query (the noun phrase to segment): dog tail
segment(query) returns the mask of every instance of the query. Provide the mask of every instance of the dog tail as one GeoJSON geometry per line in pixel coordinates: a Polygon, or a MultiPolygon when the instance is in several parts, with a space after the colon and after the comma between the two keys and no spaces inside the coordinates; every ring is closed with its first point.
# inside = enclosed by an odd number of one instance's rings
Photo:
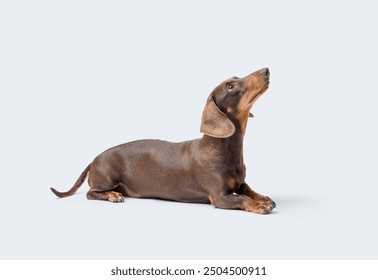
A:
{"type": "Polygon", "coordinates": [[[91,165],[90,163],[82,173],[73,186],[69,191],[65,192],[60,192],[53,188],[50,188],[53,193],[57,196],[61,198],[73,195],[80,187],[86,178],[91,165]]]}

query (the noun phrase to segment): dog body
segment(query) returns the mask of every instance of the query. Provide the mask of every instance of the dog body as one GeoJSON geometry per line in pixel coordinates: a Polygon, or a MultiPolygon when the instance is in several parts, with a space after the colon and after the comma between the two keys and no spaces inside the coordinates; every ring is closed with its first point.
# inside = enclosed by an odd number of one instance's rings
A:
{"type": "Polygon", "coordinates": [[[214,89],[207,101],[202,117],[201,130],[204,134],[203,138],[177,143],[158,140],[140,140],[127,143],[108,149],[96,157],[83,172],[69,192],[59,192],[52,188],[51,189],[57,196],[64,197],[74,194],[87,177],[90,188],[87,194],[88,199],[107,200],[113,202],[123,202],[125,197],[157,198],[185,202],[210,203],[219,208],[240,209],[261,214],[270,213],[276,205],[272,200],[253,191],[245,182],[246,171],[243,159],[243,140],[250,109],[258,97],[262,95],[269,85],[269,70],[265,68],[251,74],[243,79],[235,77],[224,82],[214,89]]]}

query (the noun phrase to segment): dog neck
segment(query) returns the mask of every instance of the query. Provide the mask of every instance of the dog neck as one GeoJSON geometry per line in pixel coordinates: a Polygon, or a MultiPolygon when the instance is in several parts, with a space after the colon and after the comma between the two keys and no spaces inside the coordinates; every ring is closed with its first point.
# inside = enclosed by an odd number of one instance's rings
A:
{"type": "MultiPolygon", "coordinates": [[[[238,166],[244,166],[243,155],[243,142],[244,134],[241,130],[237,128],[236,132],[231,136],[227,138],[218,138],[210,136],[205,134],[200,141],[202,147],[208,147],[210,146],[215,149],[219,151],[219,155],[220,153],[233,162],[237,163],[238,166]]],[[[206,151],[203,152],[206,153],[206,151]]]]}

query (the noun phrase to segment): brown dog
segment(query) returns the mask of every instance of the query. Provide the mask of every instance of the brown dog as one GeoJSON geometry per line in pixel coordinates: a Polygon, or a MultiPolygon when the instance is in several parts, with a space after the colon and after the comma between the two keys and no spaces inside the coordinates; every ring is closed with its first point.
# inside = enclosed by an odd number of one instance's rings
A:
{"type": "Polygon", "coordinates": [[[109,149],[102,153],[93,160],[83,172],[74,185],[68,192],[59,192],[52,188],[53,193],[60,197],[65,197],[74,194],[84,181],[87,176],[90,189],[87,194],[87,199],[107,200],[113,202],[123,202],[125,197],[157,198],[185,202],[210,203],[219,208],[234,209],[240,209],[261,214],[271,213],[276,204],[269,198],[261,195],[252,190],[245,181],[246,171],[243,159],[243,140],[250,111],[253,104],[268,89],[270,72],[268,68],[264,68],[243,78],[235,77],[225,81],[215,88],[209,96],[202,115],[201,130],[204,134],[203,138],[179,143],[174,143],[157,140],[142,140],[126,143],[109,149]]]}

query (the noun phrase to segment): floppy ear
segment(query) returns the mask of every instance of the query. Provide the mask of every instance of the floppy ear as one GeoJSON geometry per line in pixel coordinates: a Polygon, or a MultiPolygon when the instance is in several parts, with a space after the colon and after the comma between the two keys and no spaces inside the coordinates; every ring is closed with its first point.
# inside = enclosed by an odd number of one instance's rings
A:
{"type": "Polygon", "coordinates": [[[202,116],[201,125],[200,131],[207,135],[218,138],[225,138],[229,137],[234,134],[235,130],[235,126],[230,120],[217,106],[214,101],[212,97],[210,97],[207,102],[204,109],[202,116]]]}

